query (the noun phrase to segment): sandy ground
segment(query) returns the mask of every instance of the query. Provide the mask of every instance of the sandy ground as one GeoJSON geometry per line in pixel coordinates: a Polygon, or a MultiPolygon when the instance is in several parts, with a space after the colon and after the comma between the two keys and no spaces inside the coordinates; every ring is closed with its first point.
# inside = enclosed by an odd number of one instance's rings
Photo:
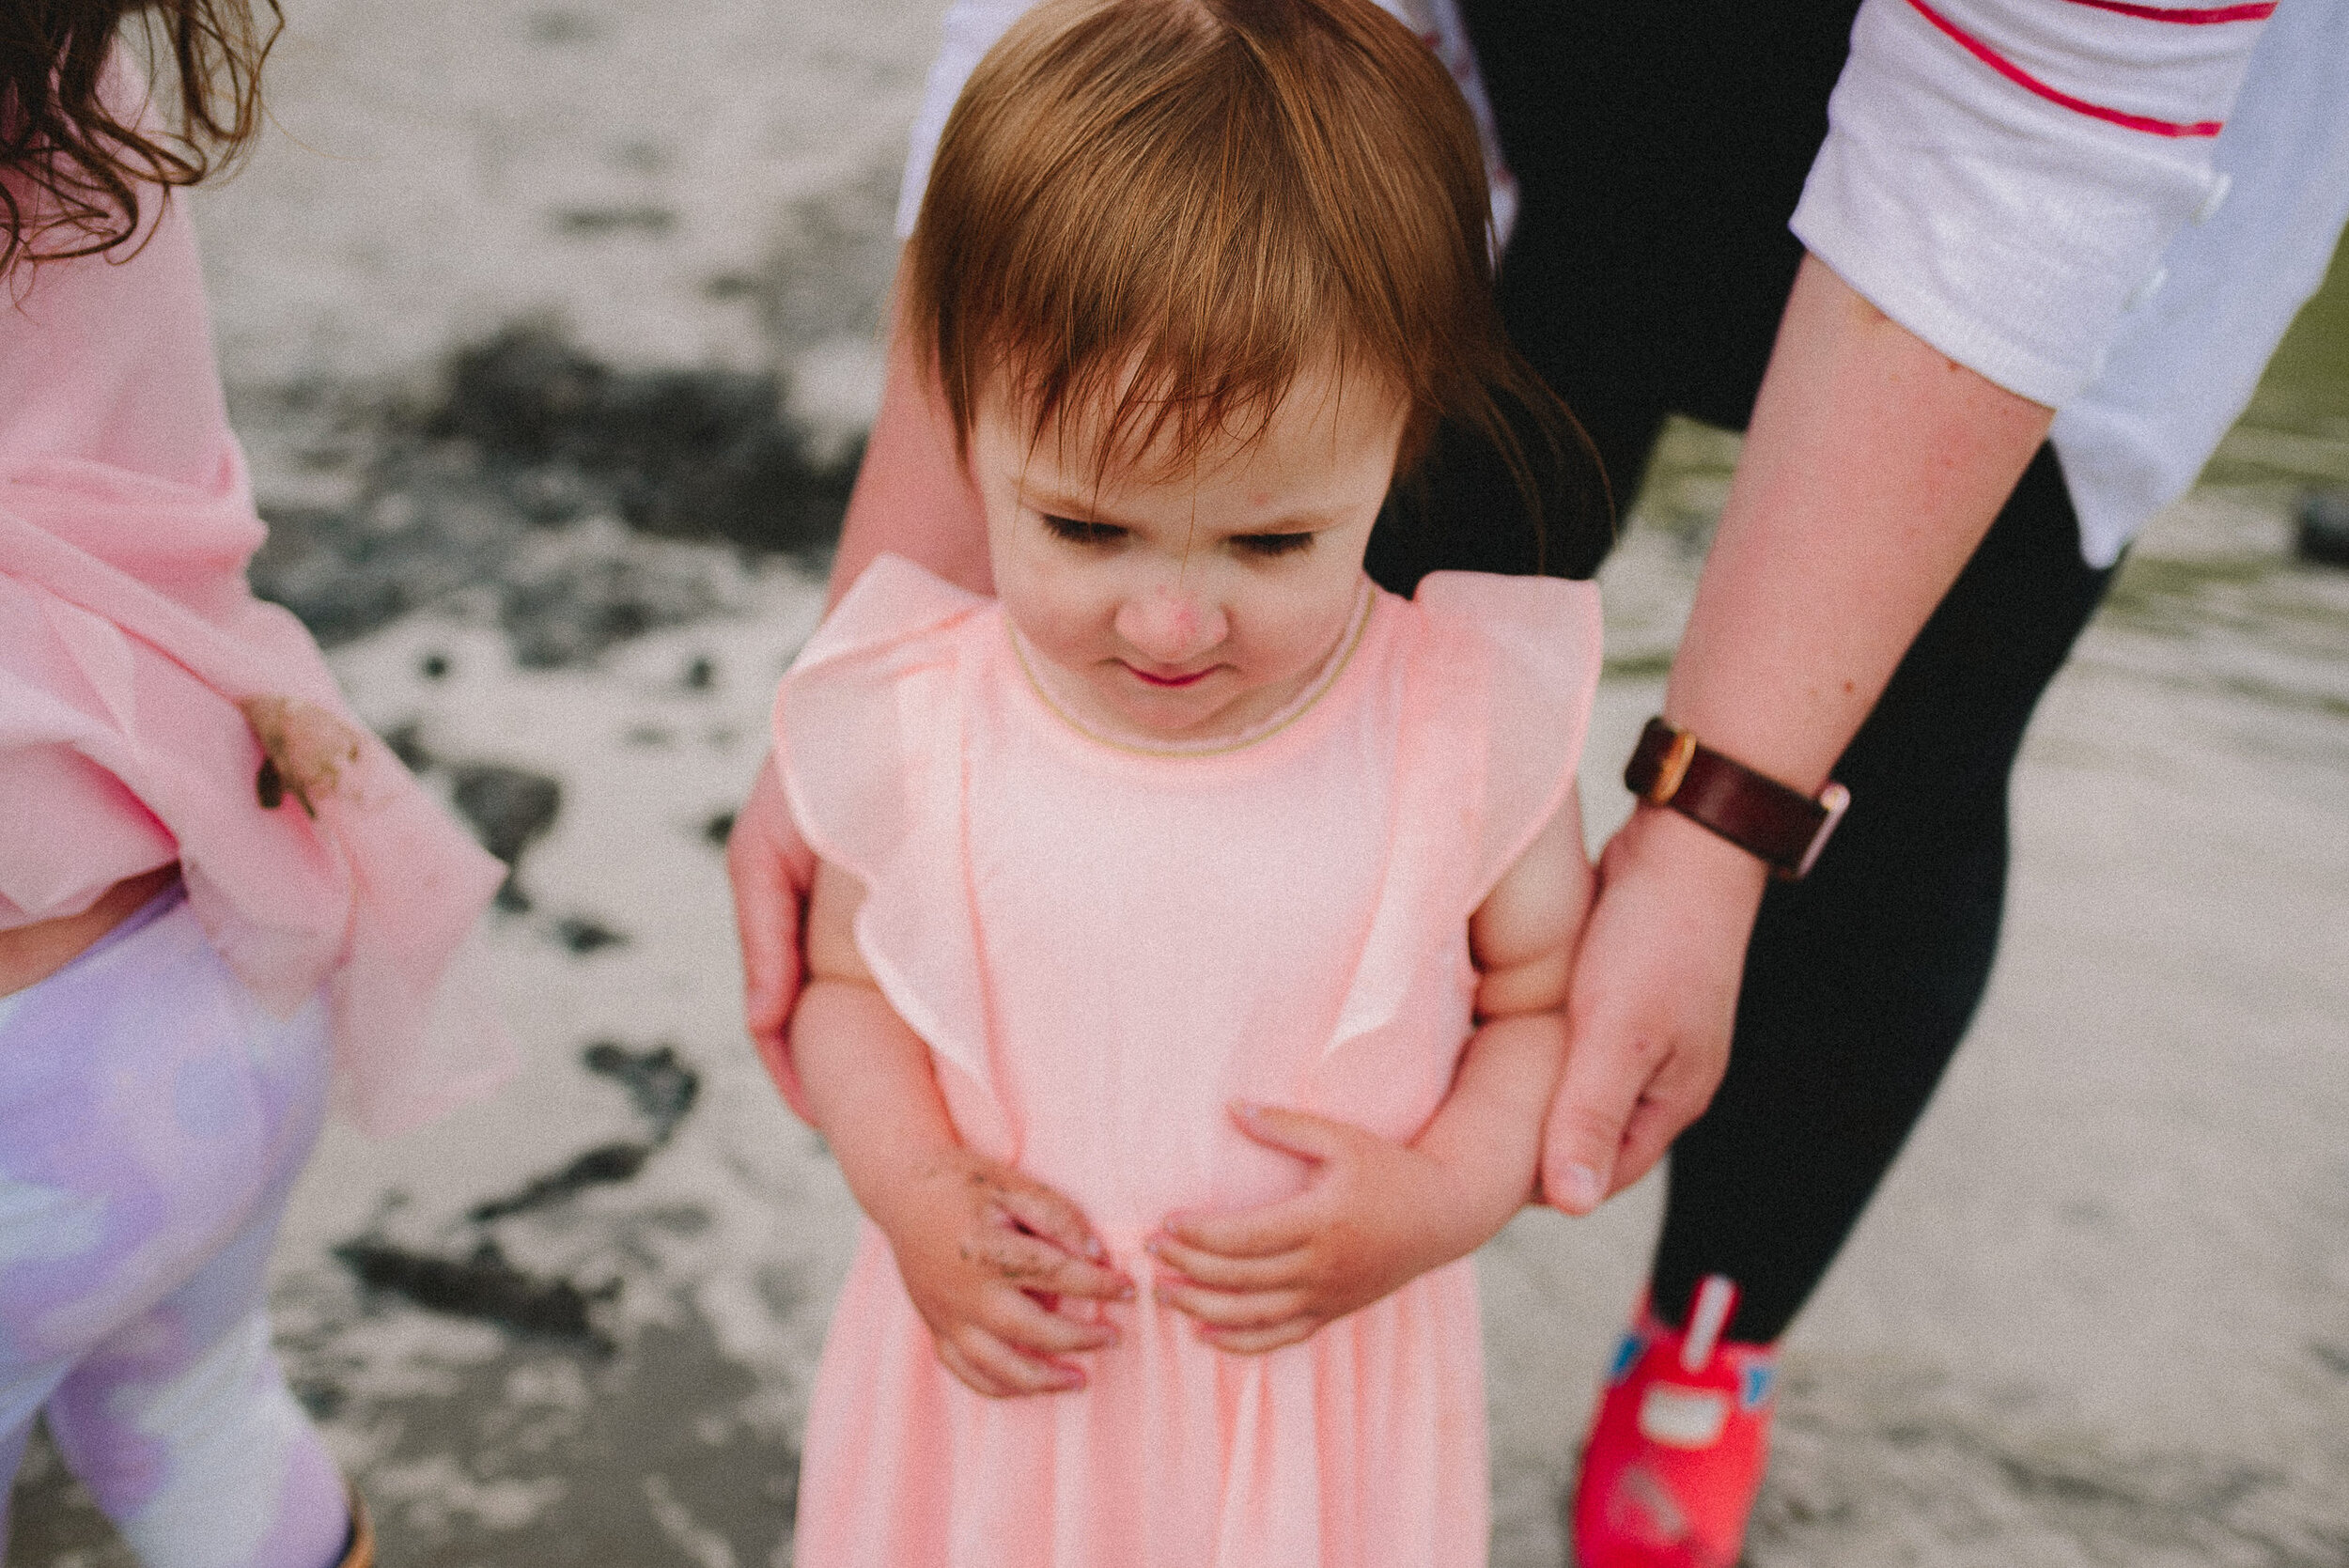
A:
{"type": "MultiPolygon", "coordinates": [[[[225,365],[277,538],[256,579],[313,619],[361,713],[519,862],[486,949],[526,1062],[512,1088],[421,1133],[384,1144],[331,1130],[295,1199],[276,1260],[279,1344],[301,1392],[379,1510],[388,1568],[591,1562],[716,1568],[786,1562],[800,1419],[853,1212],[821,1143],[784,1111],[742,1043],[719,840],[760,754],[771,687],[817,613],[821,558],[738,519],[837,504],[835,456],[869,411],[896,160],[936,32],[930,0],[848,7],[326,0],[298,5],[276,78],[279,136],[239,182],[198,202],[225,365]],[[537,332],[457,371],[448,356],[521,325],[537,332]]],[[[1973,1036],[1860,1233],[1790,1340],[1779,1449],[1748,1553],[1752,1564],[2349,1564],[2349,573],[2293,558],[2291,513],[2303,482],[2349,480],[2349,420],[2323,404],[2239,434],[2215,485],[2158,522],[2043,711],[2017,780],[2016,875],[2001,966],[1973,1036]]],[[[1561,1500],[1597,1368],[1641,1275],[1659,1193],[1652,1181],[1586,1222],[1528,1214],[1483,1255],[1496,1464],[1496,1564],[1562,1564],[1561,1500]]],[[[1613,768],[1656,697],[1735,442],[1677,429],[1605,582],[1611,650],[1584,784],[1597,835],[1626,809],[1613,768]]],[[[42,1449],[20,1483],[10,1564],[116,1564],[128,1560],[42,1449]]]]}

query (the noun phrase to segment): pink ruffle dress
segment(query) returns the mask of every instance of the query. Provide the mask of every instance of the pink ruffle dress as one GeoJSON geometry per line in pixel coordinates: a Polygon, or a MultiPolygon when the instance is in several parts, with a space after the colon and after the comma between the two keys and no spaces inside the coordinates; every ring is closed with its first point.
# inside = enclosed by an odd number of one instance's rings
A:
{"type": "Polygon", "coordinates": [[[941,1367],[879,1231],[867,1224],[834,1317],[809,1414],[796,1543],[801,1568],[1257,1568],[1292,1564],[1464,1568],[1486,1560],[1488,1501],[1478,1310],[1469,1260],[1432,1272],[1296,1346],[1252,1358],[1207,1348],[1182,1315],[1151,1304],[1145,1238],[1170,1211],[1257,1204],[1300,1189],[1304,1164],[1240,1137],[1225,1108],[1239,1097],[1294,1106],[1408,1141],[1439,1105],[1472,1025],[1468,917],[1568,795],[1600,660],[1595,590],[1554,580],[1435,574],[1409,602],[1365,587],[1355,629],[1295,710],[1222,748],[1144,750],[1083,733],[1033,682],[1000,608],[887,555],[870,567],[787,675],[776,708],[786,794],[808,843],[867,887],[854,936],[883,993],[930,1048],[959,1136],[1070,1195],[1141,1288],[1116,1347],[1089,1356],[1090,1387],[1072,1393],[990,1402],[941,1367]]]}
{"type": "Polygon", "coordinates": [[[381,742],[350,716],[312,639],[289,613],[253,598],[243,568],[264,536],[213,366],[201,275],[183,204],[147,189],[147,232],[112,255],[17,268],[0,285],[0,930],[84,911],[116,881],[177,861],[205,935],[258,1000],[283,1016],[328,987],[341,1110],[366,1131],[397,1132],[495,1085],[511,1068],[503,1032],[487,1002],[448,986],[448,963],[496,886],[502,869],[436,807],[381,742]],[[293,737],[296,789],[272,809],[256,786],[264,753],[249,715],[293,737]]]}

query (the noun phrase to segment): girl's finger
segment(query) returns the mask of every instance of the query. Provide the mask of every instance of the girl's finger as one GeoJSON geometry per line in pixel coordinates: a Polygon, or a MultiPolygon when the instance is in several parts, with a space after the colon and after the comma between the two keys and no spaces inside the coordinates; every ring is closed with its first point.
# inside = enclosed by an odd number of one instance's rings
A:
{"type": "Polygon", "coordinates": [[[1106,1321],[1078,1319],[1048,1309],[1019,1289],[988,1291],[980,1311],[978,1326],[1016,1350],[1033,1357],[1050,1357],[1098,1350],[1115,1344],[1120,1337],[1115,1326],[1106,1321]]]}
{"type": "Polygon", "coordinates": [[[1085,1375],[1080,1368],[1025,1354],[983,1326],[974,1324],[963,1327],[956,1336],[957,1346],[977,1372],[1002,1390],[992,1397],[1063,1391],[1084,1387],[1085,1375]]]}
{"type": "Polygon", "coordinates": [[[1033,1234],[1050,1241],[1074,1256],[1098,1263],[1106,1257],[1106,1251],[1078,1206],[1057,1190],[1004,1169],[990,1172],[990,1194],[1007,1217],[1033,1234]]]}
{"type": "Polygon", "coordinates": [[[1131,1280],[1122,1271],[1078,1258],[1043,1238],[1007,1230],[989,1231],[967,1246],[963,1256],[999,1280],[1021,1289],[1105,1300],[1122,1299],[1132,1295],[1131,1280]]]}
{"type": "Polygon", "coordinates": [[[1315,1184],[1298,1195],[1263,1205],[1218,1214],[1180,1212],[1167,1216],[1161,1226],[1162,1234],[1188,1247],[1227,1258],[1264,1258],[1288,1252],[1309,1244],[1324,1232],[1331,1218],[1331,1200],[1322,1185],[1315,1184]]]}
{"type": "Polygon", "coordinates": [[[1307,1299],[1304,1292],[1294,1290],[1236,1293],[1209,1290],[1190,1281],[1169,1278],[1159,1281],[1153,1292],[1159,1303],[1181,1311],[1203,1325],[1224,1328],[1261,1328],[1294,1318],[1303,1310],[1307,1299]]]}
{"type": "Polygon", "coordinates": [[[934,1342],[939,1359],[956,1378],[975,1392],[987,1398],[1005,1398],[1015,1390],[981,1370],[967,1358],[956,1343],[942,1339],[934,1342]]]}
{"type": "Polygon", "coordinates": [[[1309,1285],[1315,1254],[1308,1244],[1266,1256],[1233,1256],[1189,1245],[1172,1234],[1155,1238],[1148,1248],[1152,1254],[1186,1279],[1209,1288],[1224,1291],[1256,1291],[1309,1285]]]}
{"type": "Polygon", "coordinates": [[[1285,1108],[1247,1101],[1235,1101],[1229,1110],[1238,1128],[1254,1141],[1315,1163],[1343,1157],[1361,1131],[1349,1124],[1285,1108]]]}
{"type": "Polygon", "coordinates": [[[1232,1354],[1252,1355],[1261,1354],[1299,1343],[1311,1337],[1323,1324],[1320,1319],[1301,1315],[1281,1323],[1248,1328],[1220,1328],[1202,1326],[1198,1331],[1201,1340],[1217,1349],[1232,1354]]]}

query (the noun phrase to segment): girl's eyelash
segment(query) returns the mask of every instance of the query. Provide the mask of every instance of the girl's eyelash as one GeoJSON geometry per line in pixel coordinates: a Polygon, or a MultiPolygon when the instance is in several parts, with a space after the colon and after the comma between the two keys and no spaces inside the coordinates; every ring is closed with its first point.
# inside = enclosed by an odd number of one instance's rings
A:
{"type": "Polygon", "coordinates": [[[1124,537],[1125,530],[1116,526],[1049,514],[1040,514],[1046,529],[1061,539],[1076,544],[1099,545],[1113,543],[1124,537]]]}
{"type": "Polygon", "coordinates": [[[1309,532],[1236,536],[1233,542],[1247,552],[1262,557],[1278,557],[1304,550],[1312,544],[1315,536],[1309,532]]]}

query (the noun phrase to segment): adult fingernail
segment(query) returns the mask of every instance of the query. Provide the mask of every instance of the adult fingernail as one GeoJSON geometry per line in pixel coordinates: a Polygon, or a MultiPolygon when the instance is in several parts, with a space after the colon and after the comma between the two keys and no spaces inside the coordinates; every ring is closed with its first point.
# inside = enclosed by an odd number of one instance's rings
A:
{"type": "Polygon", "coordinates": [[[1566,1207],[1579,1211],[1585,1211],[1596,1206],[1602,1195],[1600,1179],[1596,1172],[1586,1166],[1577,1164],[1568,1166],[1563,1174],[1561,1199],[1566,1207]]]}

